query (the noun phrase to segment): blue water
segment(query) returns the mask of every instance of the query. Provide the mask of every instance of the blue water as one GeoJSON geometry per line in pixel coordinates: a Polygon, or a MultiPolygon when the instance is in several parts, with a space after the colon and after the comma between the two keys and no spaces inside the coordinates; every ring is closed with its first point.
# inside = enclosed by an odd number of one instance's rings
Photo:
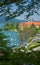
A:
{"type": "MultiPolygon", "coordinates": [[[[12,47],[19,47],[21,45],[21,41],[19,37],[19,33],[16,31],[8,31],[4,30],[1,32],[5,34],[3,35],[9,36],[5,39],[3,40],[8,40],[9,41],[7,45],[7,46],[12,47]]],[[[3,28],[4,24],[2,22],[0,25],[0,28],[3,28]]],[[[27,41],[23,40],[23,44],[24,43],[27,41]]]]}
{"type": "Polygon", "coordinates": [[[0,23],[0,29],[5,25],[2,23],[0,23]]]}
{"type": "MultiPolygon", "coordinates": [[[[4,30],[1,32],[5,34],[3,35],[9,36],[5,39],[3,40],[8,40],[9,41],[7,45],[8,46],[12,47],[13,46],[14,47],[18,47],[20,43],[19,37],[19,33],[16,31],[6,31],[4,30]]],[[[0,23],[0,28],[3,28],[4,24],[5,23],[0,23]]]]}
{"type": "Polygon", "coordinates": [[[20,43],[19,40],[20,42],[19,37],[19,33],[15,31],[3,31],[3,33],[7,36],[9,36],[4,40],[9,40],[8,46],[18,47],[20,43]]]}

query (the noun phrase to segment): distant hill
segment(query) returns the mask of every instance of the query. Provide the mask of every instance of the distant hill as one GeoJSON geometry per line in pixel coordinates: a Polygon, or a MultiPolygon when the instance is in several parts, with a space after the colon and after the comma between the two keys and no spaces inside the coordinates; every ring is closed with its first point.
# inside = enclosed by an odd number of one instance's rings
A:
{"type": "Polygon", "coordinates": [[[22,20],[16,19],[11,19],[6,22],[28,22],[26,20],[22,20]]]}
{"type": "Polygon", "coordinates": [[[2,16],[0,18],[0,22],[4,23],[5,22],[28,22],[26,20],[22,20],[16,19],[11,19],[7,21],[4,19],[6,17],[2,16]]]}

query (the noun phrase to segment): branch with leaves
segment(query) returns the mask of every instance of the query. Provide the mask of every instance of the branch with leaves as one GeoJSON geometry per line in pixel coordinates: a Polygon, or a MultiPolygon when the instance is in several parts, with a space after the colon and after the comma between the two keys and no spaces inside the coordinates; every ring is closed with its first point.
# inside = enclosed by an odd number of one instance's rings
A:
{"type": "Polygon", "coordinates": [[[28,18],[29,16],[32,16],[34,13],[37,13],[39,15],[38,10],[40,8],[40,0],[4,0],[2,2],[0,2],[0,16],[5,15],[6,20],[8,20],[16,17],[19,16],[25,12],[27,13],[25,17],[28,18]],[[12,7],[14,8],[14,6],[11,5],[11,4],[15,4],[15,6],[17,6],[17,8],[16,11],[13,11],[14,10],[10,11],[12,9],[12,7]],[[13,12],[12,11],[13,11],[13,12]]]}

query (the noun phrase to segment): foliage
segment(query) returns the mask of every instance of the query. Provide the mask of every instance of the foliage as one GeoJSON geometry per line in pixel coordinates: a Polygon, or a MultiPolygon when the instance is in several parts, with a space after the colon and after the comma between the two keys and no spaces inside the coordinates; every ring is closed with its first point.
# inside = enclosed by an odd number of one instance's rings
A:
{"type": "Polygon", "coordinates": [[[0,16],[4,15],[3,14],[7,15],[5,16],[6,20],[8,20],[21,15],[22,14],[26,11],[26,18],[29,18],[27,17],[34,15],[32,14],[37,13],[39,16],[38,10],[40,7],[40,0],[2,0],[4,1],[0,2],[0,14],[1,12],[0,16]],[[14,4],[14,2],[17,7],[16,11],[13,11],[13,12],[9,10],[12,10],[12,7],[15,7],[10,5],[13,4],[14,4]],[[26,5],[25,6],[25,4],[26,4],[26,5]]]}
{"type": "Polygon", "coordinates": [[[1,30],[0,33],[0,63],[5,62],[8,60],[9,60],[10,54],[11,56],[12,49],[11,48],[7,46],[8,42],[8,40],[6,40],[7,36],[5,36],[2,32],[1,30]]]}
{"type": "Polygon", "coordinates": [[[19,33],[19,37],[21,41],[22,44],[24,40],[25,41],[30,42],[32,38],[36,35],[39,30],[33,25],[29,26],[31,27],[24,27],[23,31],[20,31],[19,33]]]}
{"type": "Polygon", "coordinates": [[[18,27],[19,23],[15,22],[17,23],[13,22],[11,23],[6,23],[4,26],[4,30],[13,30],[17,29],[18,31],[18,27]]]}
{"type": "Polygon", "coordinates": [[[8,41],[2,39],[6,38],[6,37],[1,31],[0,33],[0,65],[22,65],[26,64],[31,65],[29,64],[33,65],[31,64],[35,65],[39,65],[38,64],[40,65],[40,55],[40,51],[32,51],[31,49],[31,52],[25,52],[21,51],[21,49],[25,50],[26,49],[22,47],[22,48],[17,49],[13,50],[7,46],[6,46],[8,42],[8,41]]]}
{"type": "Polygon", "coordinates": [[[27,48],[29,50],[30,50],[39,46],[40,46],[40,43],[36,42],[29,44],[27,48]]]}
{"type": "MultiPolygon", "coordinates": [[[[22,65],[26,64],[31,65],[29,64],[33,65],[31,64],[35,65],[39,65],[38,64],[40,65],[40,55],[40,51],[36,51],[28,52],[26,53],[19,50],[17,51],[16,49],[15,53],[14,51],[12,55],[10,55],[10,59],[8,55],[7,60],[5,58],[6,62],[2,62],[2,64],[0,65],[4,64],[5,65],[9,64],[7,65],[22,65]],[[8,58],[9,58],[9,59],[8,60],[8,58]]],[[[3,58],[3,57],[2,56],[2,58],[3,58]]]]}
{"type": "Polygon", "coordinates": [[[32,32],[31,35],[31,36],[35,36],[35,35],[39,30],[36,26],[32,24],[30,28],[32,32]],[[33,29],[33,30],[32,31],[32,29],[33,29]]]}

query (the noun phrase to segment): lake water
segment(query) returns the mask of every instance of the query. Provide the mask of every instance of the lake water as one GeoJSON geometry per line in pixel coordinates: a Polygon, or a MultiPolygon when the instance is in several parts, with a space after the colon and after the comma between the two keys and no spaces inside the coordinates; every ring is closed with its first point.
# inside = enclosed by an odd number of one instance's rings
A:
{"type": "MultiPolygon", "coordinates": [[[[19,37],[19,33],[16,31],[7,31],[3,30],[2,33],[3,33],[7,36],[9,36],[4,40],[8,40],[9,41],[8,46],[18,47],[20,43],[19,37]]],[[[5,23],[0,23],[0,28],[3,28],[4,24],[5,23]]]]}
{"type": "Polygon", "coordinates": [[[19,37],[19,33],[15,31],[3,31],[3,33],[7,36],[9,36],[4,40],[9,40],[8,46],[18,47],[20,43],[19,40],[20,42],[19,37]]]}
{"type": "MultiPolygon", "coordinates": [[[[8,40],[9,41],[8,46],[13,47],[18,47],[22,44],[21,43],[19,36],[19,32],[17,31],[9,31],[3,30],[2,33],[3,33],[7,36],[9,36],[5,39],[3,40],[8,40]]],[[[1,23],[0,26],[0,28],[5,25],[1,23]]],[[[25,41],[22,42],[25,43],[25,41]]]]}
{"type": "Polygon", "coordinates": [[[5,25],[2,23],[0,23],[0,29],[5,25]]]}

